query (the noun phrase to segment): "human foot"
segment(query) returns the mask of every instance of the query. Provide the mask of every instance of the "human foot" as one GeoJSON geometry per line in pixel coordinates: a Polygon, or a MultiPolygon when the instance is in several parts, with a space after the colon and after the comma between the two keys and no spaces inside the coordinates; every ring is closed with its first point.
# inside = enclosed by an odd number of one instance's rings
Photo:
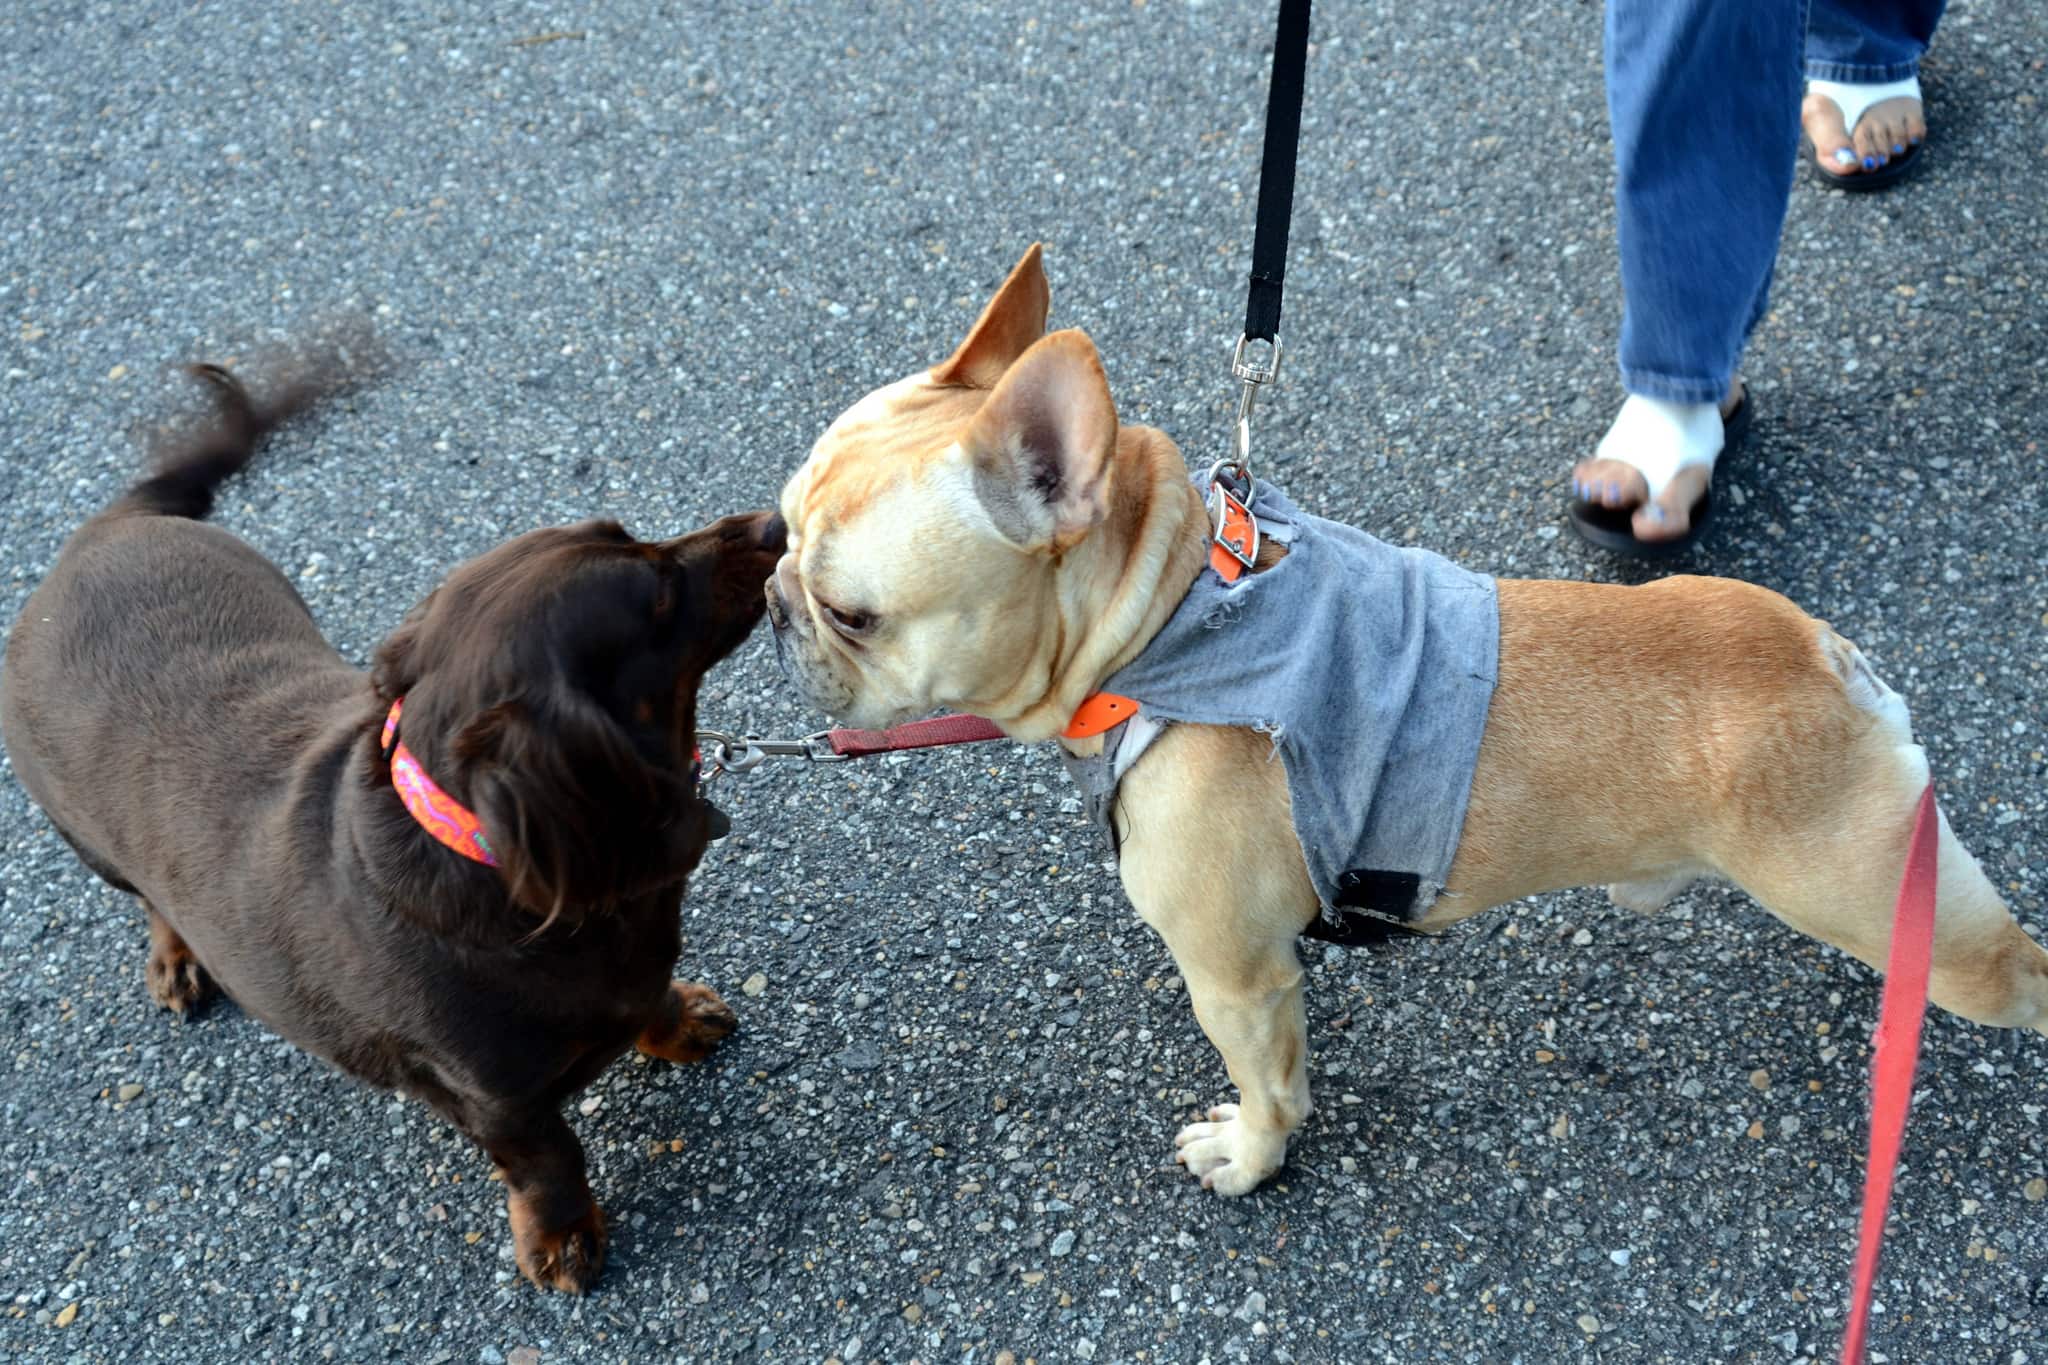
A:
{"type": "Polygon", "coordinates": [[[1578,463],[1573,472],[1573,493],[1583,503],[1617,513],[1634,509],[1628,525],[1636,540],[1650,544],[1680,540],[1692,531],[1692,518],[1709,488],[1714,462],[1723,447],[1727,425],[1743,407],[1747,396],[1737,380],[1720,405],[1671,403],[1631,395],[1593,458],[1578,463]],[[1653,494],[1650,479],[1657,479],[1661,485],[1653,494]]]}
{"type": "Polygon", "coordinates": [[[1922,94],[1916,77],[1894,82],[1853,84],[1810,79],[1802,105],[1802,128],[1814,147],[1817,168],[1826,178],[1847,188],[1873,187],[1893,179],[1927,136],[1922,94]]]}

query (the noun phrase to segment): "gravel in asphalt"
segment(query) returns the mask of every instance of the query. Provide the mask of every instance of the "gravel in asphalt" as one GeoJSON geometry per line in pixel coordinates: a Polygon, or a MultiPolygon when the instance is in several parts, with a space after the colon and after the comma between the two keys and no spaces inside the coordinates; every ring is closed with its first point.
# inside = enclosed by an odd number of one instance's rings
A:
{"type": "MultiPolygon", "coordinates": [[[[1438,940],[1358,955],[1307,945],[1315,1111],[1278,1179],[1243,1201],[1213,1199],[1170,1163],[1174,1130],[1227,1088],[1167,955],[1102,868],[1051,752],[999,746],[727,781],[734,828],[692,885],[681,969],[728,994],[742,1026],[706,1066],[615,1065],[574,1115],[616,1235],[601,1287],[584,1300],[538,1294],[516,1277],[500,1195],[481,1157],[419,1106],[355,1086],[225,1006],[180,1025],[149,1002],[136,908],[88,876],[13,781],[0,782],[0,934],[8,1076],[0,1100],[0,1354],[60,1362],[1089,1361],[1787,1362],[1832,1359],[1853,1247],[1875,975],[1711,886],[1646,919],[1579,892],[1506,907],[1438,940]]],[[[0,12],[0,605],[9,621],[68,533],[135,472],[134,426],[163,412],[168,362],[223,355],[341,308],[371,313],[397,359],[390,376],[284,435],[222,498],[218,519],[282,565],[343,653],[359,661],[451,564],[530,526],[607,514],[650,536],[765,503],[840,406],[945,352],[1028,241],[1047,241],[1056,321],[1095,336],[1126,419],[1162,425],[1200,462],[1224,449],[1270,39],[1267,6],[707,3],[147,6],[14,0],[0,12]]],[[[1956,0],[1924,70],[1934,131],[1922,175],[1881,197],[1796,186],[1773,303],[1745,363],[1759,415],[1706,544],[1680,566],[1777,587],[1858,641],[1914,708],[1952,821],[2036,936],[2048,933],[2045,276],[2048,20],[2036,5],[1956,0]]],[[[1258,422],[1266,466],[1303,505],[1501,574],[1640,580],[1563,529],[1568,470],[1612,415],[1619,302],[1596,5],[1327,3],[1318,6],[1289,280],[1286,375],[1258,422]]],[[[1918,1364],[2048,1362],[2047,1042],[1933,1017],[1882,1278],[1873,1359],[1918,1364]]],[[[705,691],[706,720],[770,733],[814,729],[756,640],[705,691]]]]}

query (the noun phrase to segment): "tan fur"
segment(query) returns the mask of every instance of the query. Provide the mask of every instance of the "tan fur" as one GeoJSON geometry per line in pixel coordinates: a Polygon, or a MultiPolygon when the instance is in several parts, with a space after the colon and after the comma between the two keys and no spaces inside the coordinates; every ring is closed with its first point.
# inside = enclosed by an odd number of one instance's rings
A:
{"type": "MultiPolygon", "coordinates": [[[[1446,888],[1420,927],[1434,931],[1499,903],[1550,890],[1605,882],[1618,903],[1649,911],[1700,875],[1729,878],[1791,925],[1881,967],[1913,809],[1929,772],[1898,701],[1850,643],[1772,591],[1730,580],[1679,576],[1638,588],[1543,580],[1500,582],[1500,666],[1459,848],[1446,888]]],[[[1091,346],[1072,331],[1041,338],[1046,296],[1034,246],[946,365],[871,395],[831,429],[784,494],[792,548],[770,589],[770,614],[793,675],[817,703],[867,725],[942,706],[991,717],[1020,739],[1052,737],[1077,704],[1154,634],[1205,562],[1206,520],[1178,449],[1156,430],[1122,426],[1106,458],[1094,435],[1115,413],[1091,346]],[[876,620],[858,639],[834,628],[817,599],[856,594],[876,620]],[[1015,465],[1016,488],[988,486],[991,451],[1015,465]],[[1018,544],[1016,524],[1047,527],[1039,540],[1018,544]],[[1105,479],[1107,500],[1087,511],[1089,490],[1105,479]]],[[[1169,944],[1196,1010],[1241,1096],[1179,1134],[1179,1159],[1219,1193],[1243,1194],[1276,1169],[1311,1103],[1305,1070],[1303,980],[1294,942],[1318,905],[1292,826],[1285,777],[1265,735],[1187,725],[1165,731],[1120,789],[1121,878],[1139,913],[1169,944]]],[[[2048,1029],[2048,955],[2027,937],[1943,821],[1933,994],[1935,1002],[1980,1023],[2048,1029]]]]}

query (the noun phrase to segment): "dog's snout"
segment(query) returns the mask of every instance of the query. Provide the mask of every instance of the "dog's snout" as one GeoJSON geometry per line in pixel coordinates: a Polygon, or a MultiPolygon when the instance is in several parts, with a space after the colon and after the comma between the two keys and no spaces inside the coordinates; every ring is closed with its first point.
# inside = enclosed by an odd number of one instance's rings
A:
{"type": "Polygon", "coordinates": [[[760,529],[761,544],[763,549],[779,556],[787,550],[788,530],[787,523],[782,514],[777,511],[770,514],[760,529]]]}

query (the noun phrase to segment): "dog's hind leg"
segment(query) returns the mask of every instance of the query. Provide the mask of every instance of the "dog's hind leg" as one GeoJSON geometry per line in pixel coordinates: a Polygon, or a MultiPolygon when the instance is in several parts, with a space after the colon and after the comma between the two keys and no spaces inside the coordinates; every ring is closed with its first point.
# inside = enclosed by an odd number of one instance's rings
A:
{"type": "MultiPolygon", "coordinates": [[[[1791,926],[1843,949],[1881,971],[1889,951],[1895,902],[1919,797],[1930,775],[1924,754],[1906,731],[1902,707],[1849,746],[1816,781],[1829,797],[1810,806],[1810,814],[1785,822],[1759,822],[1744,841],[1749,846],[1721,860],[1733,880],[1791,926]]],[[[2048,953],[2019,927],[1978,862],[1960,843],[1943,815],[1939,827],[1938,893],[1930,995],[1935,1004],[1975,1022],[2001,1027],[2030,1027],[2048,1034],[2048,953]]]]}
{"type": "Polygon", "coordinates": [[[146,901],[142,901],[149,923],[150,951],[146,967],[146,978],[152,997],[161,1005],[182,1017],[211,998],[217,987],[189,946],[163,916],[146,901]]]}

